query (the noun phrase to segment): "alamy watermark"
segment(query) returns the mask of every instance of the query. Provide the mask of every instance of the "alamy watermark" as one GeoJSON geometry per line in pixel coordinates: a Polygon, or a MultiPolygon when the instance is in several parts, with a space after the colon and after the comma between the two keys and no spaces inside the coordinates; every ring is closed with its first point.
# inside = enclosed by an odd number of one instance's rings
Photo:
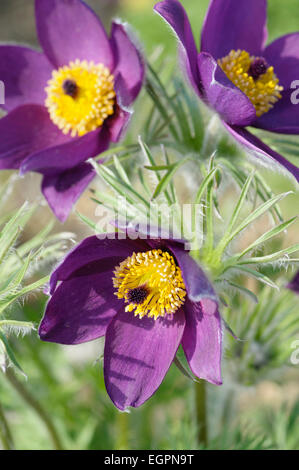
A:
{"type": "Polygon", "coordinates": [[[158,204],[154,202],[150,202],[147,209],[142,204],[133,206],[127,202],[126,198],[118,196],[115,201],[114,210],[110,210],[101,205],[97,206],[95,213],[97,220],[95,227],[96,236],[100,239],[123,239],[128,238],[133,239],[153,239],[157,238],[166,239],[174,238],[183,241],[186,250],[191,250],[200,245],[199,235],[201,232],[199,225],[202,220],[202,210],[203,208],[201,204],[175,204],[171,205],[165,204],[158,204]]]}
{"type": "Polygon", "coordinates": [[[294,349],[290,357],[290,360],[291,364],[296,365],[298,365],[299,363],[299,339],[294,341],[293,341],[291,345],[291,348],[294,349]]]}
{"type": "Polygon", "coordinates": [[[294,80],[291,84],[290,88],[295,90],[291,93],[291,103],[295,105],[299,104],[299,80],[294,80]]]}
{"type": "Polygon", "coordinates": [[[0,105],[6,104],[5,103],[5,87],[4,82],[0,80],[0,105]]]}

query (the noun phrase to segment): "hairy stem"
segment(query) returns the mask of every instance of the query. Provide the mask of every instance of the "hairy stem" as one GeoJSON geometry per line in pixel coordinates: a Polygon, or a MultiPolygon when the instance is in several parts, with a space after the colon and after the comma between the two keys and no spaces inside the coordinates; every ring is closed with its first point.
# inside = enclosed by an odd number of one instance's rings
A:
{"type": "Polygon", "coordinates": [[[206,386],[205,381],[201,380],[195,383],[195,394],[196,416],[198,430],[197,431],[198,441],[200,445],[207,446],[208,442],[208,437],[207,416],[206,403],[207,399],[206,392],[206,386]]]}
{"type": "Polygon", "coordinates": [[[128,439],[128,434],[129,424],[128,422],[129,418],[129,414],[124,412],[119,412],[117,416],[117,429],[118,427],[116,445],[116,450],[125,450],[129,448],[128,439]]]}

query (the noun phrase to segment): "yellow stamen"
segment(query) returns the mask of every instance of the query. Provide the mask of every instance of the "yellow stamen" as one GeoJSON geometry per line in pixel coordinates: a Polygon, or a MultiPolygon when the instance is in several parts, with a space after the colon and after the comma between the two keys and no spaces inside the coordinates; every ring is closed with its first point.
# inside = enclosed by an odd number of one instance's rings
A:
{"type": "Polygon", "coordinates": [[[157,249],[145,252],[133,253],[133,255],[127,258],[118,266],[114,272],[113,284],[117,291],[115,294],[119,299],[123,298],[127,304],[125,311],[131,311],[135,310],[134,315],[141,318],[145,316],[157,318],[163,316],[173,314],[184,304],[186,292],[181,270],[176,264],[173,257],[167,252],[157,249]]]}
{"type": "Polygon", "coordinates": [[[115,101],[114,78],[103,64],[95,64],[91,62],[77,60],[67,65],[54,71],[46,89],[47,95],[45,104],[50,114],[51,119],[62,131],[65,134],[71,133],[73,137],[77,135],[81,136],[101,126],[106,118],[113,114],[115,101]],[[66,83],[71,83],[76,92],[72,94],[66,91],[66,83]]]}
{"type": "Polygon", "coordinates": [[[242,91],[243,91],[250,100],[254,106],[258,117],[269,111],[278,100],[282,97],[280,93],[283,89],[283,87],[279,85],[279,81],[272,66],[268,67],[265,72],[260,75],[257,79],[250,75],[249,70],[251,65],[257,58],[249,55],[249,53],[243,50],[232,50],[228,55],[223,58],[218,60],[218,64],[230,80],[242,91]]]}

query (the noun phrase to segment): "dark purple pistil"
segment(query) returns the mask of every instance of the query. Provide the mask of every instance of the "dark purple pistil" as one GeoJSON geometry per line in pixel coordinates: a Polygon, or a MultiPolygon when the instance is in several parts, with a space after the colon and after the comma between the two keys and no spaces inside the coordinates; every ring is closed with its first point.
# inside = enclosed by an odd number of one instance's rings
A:
{"type": "Polygon", "coordinates": [[[265,59],[261,57],[262,58],[257,58],[253,60],[249,68],[248,73],[249,75],[253,77],[254,80],[257,80],[261,75],[265,74],[268,68],[268,65],[265,59]]]}
{"type": "Polygon", "coordinates": [[[149,293],[149,292],[148,288],[144,286],[141,286],[130,290],[128,293],[128,299],[129,303],[136,304],[142,304],[147,297],[149,293]]]}
{"type": "Polygon", "coordinates": [[[62,87],[65,94],[72,97],[74,99],[78,91],[78,87],[75,81],[71,79],[68,79],[64,81],[62,87]]]}

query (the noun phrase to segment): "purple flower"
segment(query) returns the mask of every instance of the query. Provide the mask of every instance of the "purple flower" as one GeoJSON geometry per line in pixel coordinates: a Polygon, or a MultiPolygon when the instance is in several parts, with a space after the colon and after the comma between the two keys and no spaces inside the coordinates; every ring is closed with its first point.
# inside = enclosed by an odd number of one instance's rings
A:
{"type": "Polygon", "coordinates": [[[5,83],[5,104],[1,107],[9,113],[0,120],[0,169],[20,169],[21,175],[31,170],[43,174],[42,191],[54,213],[61,221],[65,221],[72,207],[94,176],[92,166],[85,161],[106,150],[111,142],[118,141],[128,122],[131,113],[128,108],[136,98],[140,90],[144,75],[144,65],[139,52],[128,35],[123,25],[113,22],[109,38],[99,19],[82,0],[35,0],[37,30],[43,53],[23,46],[9,45],[0,45],[0,79],[5,83]]]}
{"type": "Polygon", "coordinates": [[[219,114],[226,129],[233,137],[257,158],[270,162],[277,162],[288,170],[299,182],[299,169],[247,130],[247,125],[276,133],[289,134],[299,134],[299,107],[291,102],[292,82],[299,78],[299,33],[293,33],[279,38],[269,45],[265,46],[267,35],[266,20],[267,0],[212,0],[204,22],[201,38],[201,53],[198,52],[186,12],[178,0],[166,0],[156,4],[155,9],[172,27],[179,39],[182,62],[193,87],[201,99],[219,114]]]}
{"type": "Polygon", "coordinates": [[[287,284],[287,288],[288,288],[297,294],[299,294],[299,271],[298,271],[292,280],[287,284]]]}
{"type": "Polygon", "coordinates": [[[95,236],[85,239],[72,251],[52,274],[50,281],[51,296],[39,328],[39,335],[42,340],[66,344],[77,344],[105,336],[104,361],[104,375],[107,392],[115,405],[122,410],[129,406],[138,407],[143,403],[157,390],[175,357],[181,343],[191,370],[197,376],[219,386],[221,382],[222,326],[216,295],[211,284],[200,267],[184,248],[183,242],[174,239],[146,238],[145,233],[130,235],[122,239],[100,239],[95,236]]]}

